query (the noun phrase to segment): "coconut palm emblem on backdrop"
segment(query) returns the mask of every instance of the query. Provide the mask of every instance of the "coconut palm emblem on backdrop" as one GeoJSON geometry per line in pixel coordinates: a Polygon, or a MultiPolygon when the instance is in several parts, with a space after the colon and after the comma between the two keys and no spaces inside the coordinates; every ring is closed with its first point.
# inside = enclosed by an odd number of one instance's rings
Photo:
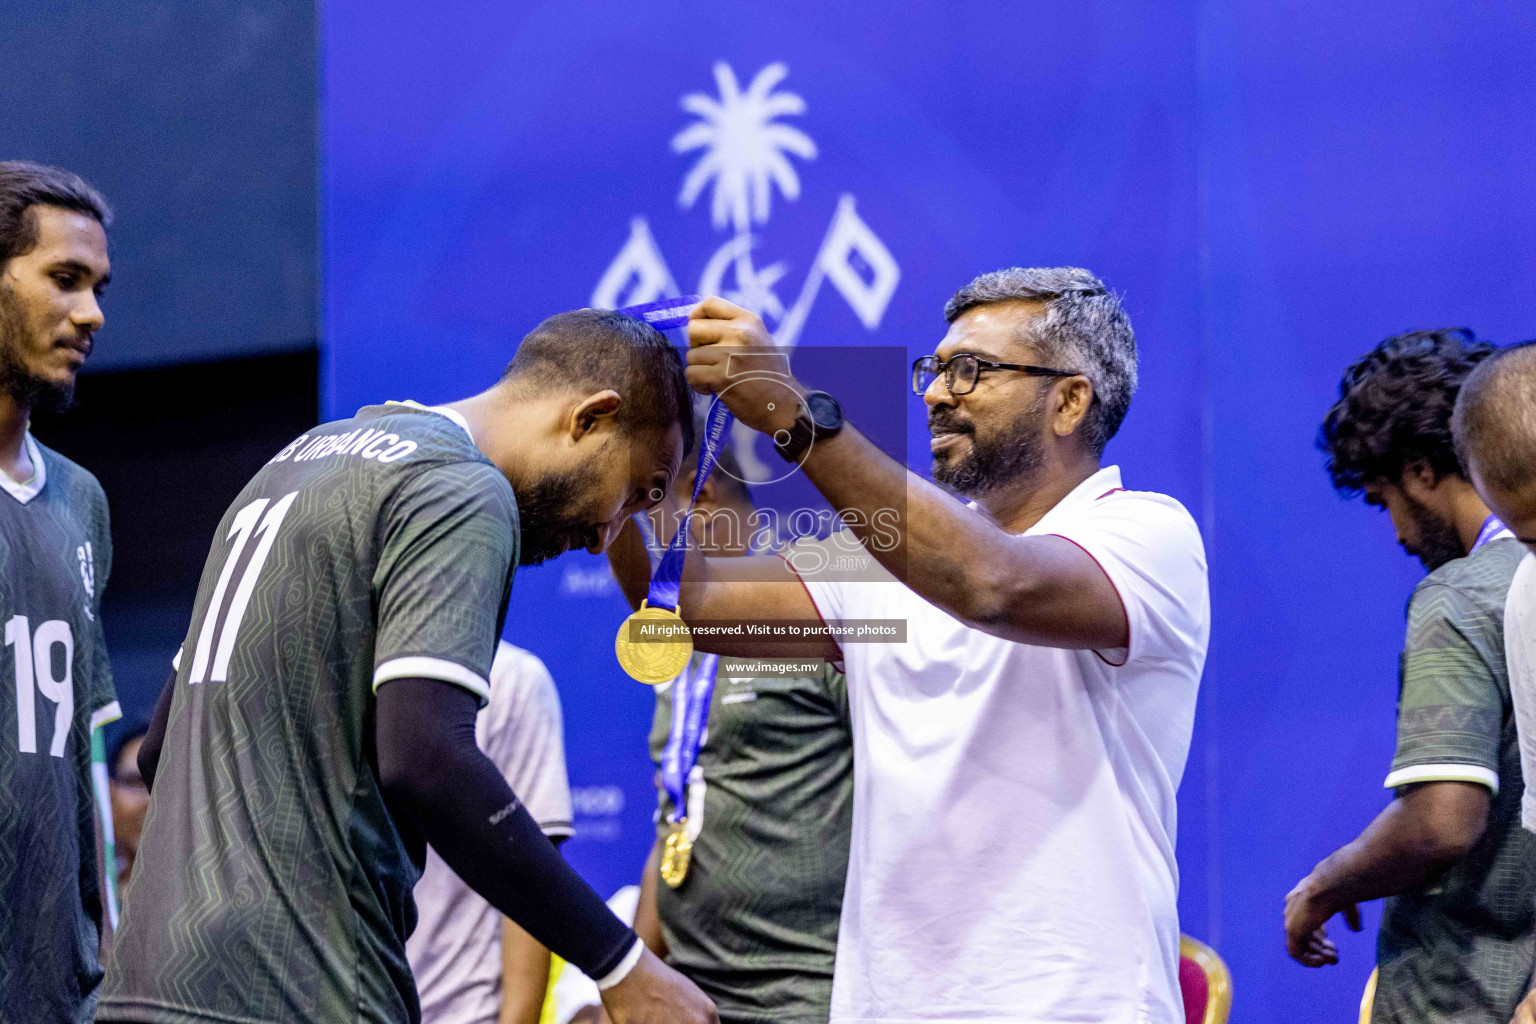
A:
{"type": "MultiPolygon", "coordinates": [[[[823,283],[831,283],[870,330],[878,326],[901,275],[892,254],[856,213],[854,197],[841,195],[827,233],[793,304],[786,308],[776,289],[790,268],[782,261],[759,267],[752,261],[757,239],[751,228],[769,221],[775,190],[787,201],[799,200],[801,189],[794,158],[809,162],[817,157],[817,146],[805,132],[781,119],[805,113],[806,103],[798,94],[776,89],[789,73],[784,63],[769,64],[755,75],[744,90],[731,66],[721,61],[713,67],[719,96],[695,92],[682,97],[681,108],[698,118],[672,138],[672,149],[679,154],[700,153],[684,178],[677,202],[688,210],[708,191],[712,226],[733,233],[711,256],[700,275],[698,292],[720,294],[766,318],[781,346],[793,347],[823,283]]],[[[632,219],[629,238],[595,287],[592,305],[613,309],[681,293],[643,215],[632,219]]]]}
{"type": "MultiPolygon", "coordinates": [[[[793,302],[786,306],[778,290],[792,267],[782,260],[759,266],[753,256],[759,240],[752,228],[768,223],[776,192],[786,202],[798,201],[802,192],[796,161],[810,162],[818,156],[817,146],[805,132],[784,120],[807,111],[801,96],[778,88],[789,72],[783,62],[764,66],[743,89],[732,67],[720,61],[713,66],[718,96],[695,92],[682,97],[681,109],[697,118],[674,136],[670,146],[678,155],[696,155],[678,194],[679,207],[691,210],[707,194],[712,227],[732,234],[706,261],[696,290],[702,294],[718,294],[762,316],[780,346],[792,349],[824,284],[831,284],[870,331],[878,326],[900,279],[900,271],[888,248],[857,214],[853,195],[845,193],[839,197],[828,229],[793,302]]],[[[658,247],[645,216],[632,218],[628,238],[595,287],[590,304],[600,308],[616,308],[682,293],[658,247]]],[[[738,453],[749,476],[764,480],[767,470],[738,437],[738,453]]]]}

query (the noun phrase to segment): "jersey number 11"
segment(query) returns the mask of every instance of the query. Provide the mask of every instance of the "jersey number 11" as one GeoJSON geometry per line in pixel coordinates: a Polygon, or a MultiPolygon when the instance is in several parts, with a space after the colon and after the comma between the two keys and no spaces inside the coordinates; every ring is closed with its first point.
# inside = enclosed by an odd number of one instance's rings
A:
{"type": "Polygon", "coordinates": [[[268,507],[269,499],[262,498],[247,504],[235,515],[228,535],[234,542],[216,584],[199,631],[189,683],[222,682],[226,680],[234,644],[258,577],[275,541],[277,532],[298,493],[294,490],[268,507]],[[260,538],[236,588],[227,614],[221,624],[217,619],[232,577],[243,551],[254,534],[260,538]],[[214,646],[215,634],[219,642],[214,646]]]}

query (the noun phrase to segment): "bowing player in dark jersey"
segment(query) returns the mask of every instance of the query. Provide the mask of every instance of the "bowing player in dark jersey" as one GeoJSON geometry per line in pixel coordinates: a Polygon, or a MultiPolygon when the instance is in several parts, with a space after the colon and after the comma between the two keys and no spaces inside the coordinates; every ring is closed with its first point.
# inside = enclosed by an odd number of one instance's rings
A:
{"type": "Polygon", "coordinates": [[[101,600],[112,558],[106,497],[92,474],[35,441],[28,427],[32,412],[66,407],[104,317],[98,301],[110,273],[105,227],[112,216],[100,193],[71,172],[27,163],[0,161],[0,491],[0,617],[4,622],[0,696],[0,1021],[89,1022],[103,975],[97,952],[104,915],[97,855],[91,763],[91,730],[119,716],[101,625],[101,600]]]}
{"type": "Polygon", "coordinates": [[[139,756],[152,797],[99,1019],[186,1024],[415,1023],[421,1014],[404,944],[417,918],[412,893],[429,843],[456,874],[541,943],[595,978],[616,1024],[710,1024],[716,1013],[697,987],[656,959],[565,862],[476,743],[476,715],[490,694],[488,682],[515,569],[580,547],[601,553],[629,515],[661,498],[690,439],[689,397],[678,352],[655,328],[618,313],[584,309],[549,318],[526,337],[501,380],[477,396],[440,407],[391,402],[315,428],[278,451],[236,498],[215,535],[185,640],[139,756]]]}

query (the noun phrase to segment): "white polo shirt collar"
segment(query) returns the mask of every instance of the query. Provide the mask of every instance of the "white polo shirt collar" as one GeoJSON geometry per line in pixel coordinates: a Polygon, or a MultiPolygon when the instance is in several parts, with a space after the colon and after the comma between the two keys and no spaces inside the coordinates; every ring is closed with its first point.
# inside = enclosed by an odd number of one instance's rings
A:
{"type": "Polygon", "coordinates": [[[1123,490],[1121,472],[1117,465],[1111,465],[1100,469],[1088,477],[1064,496],[1042,516],[1040,520],[1025,532],[1029,534],[1050,533],[1052,523],[1062,515],[1087,506],[1109,495],[1123,490]]]}

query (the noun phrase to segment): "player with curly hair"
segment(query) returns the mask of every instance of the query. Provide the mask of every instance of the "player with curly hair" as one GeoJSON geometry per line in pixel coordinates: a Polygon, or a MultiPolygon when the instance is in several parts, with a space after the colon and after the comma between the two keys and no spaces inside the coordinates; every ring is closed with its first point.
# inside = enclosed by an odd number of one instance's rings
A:
{"type": "Polygon", "coordinates": [[[1308,967],[1338,962],[1338,954],[1323,925],[1338,912],[1358,931],[1358,901],[1386,897],[1377,950],[1378,977],[1373,1022],[1506,1022],[1529,986],[1533,962],[1533,921],[1536,917],[1536,838],[1520,829],[1519,811],[1524,790],[1503,640],[1503,603],[1524,548],[1489,510],[1468,479],[1452,442],[1451,417],[1462,382],[1497,349],[1464,329],[1413,332],[1386,339],[1345,371],[1338,400],[1326,414],[1318,439],[1334,486],[1345,497],[1363,493],[1367,504],[1388,510],[1400,544],[1429,570],[1413,592],[1401,668],[1396,750],[1385,784],[1396,796],[1356,840],[1326,858],[1286,896],[1285,923],[1290,954],[1308,967]]]}

